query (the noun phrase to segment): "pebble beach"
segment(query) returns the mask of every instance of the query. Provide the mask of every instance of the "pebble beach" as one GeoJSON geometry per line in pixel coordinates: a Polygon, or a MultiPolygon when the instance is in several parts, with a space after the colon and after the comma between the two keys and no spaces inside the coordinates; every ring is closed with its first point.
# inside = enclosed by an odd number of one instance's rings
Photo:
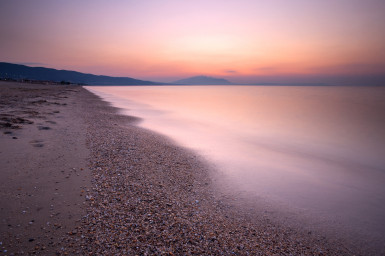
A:
{"type": "MultiPolygon", "coordinates": [[[[8,209],[22,200],[28,201],[28,195],[21,194],[18,198],[14,199],[11,189],[17,190],[19,185],[10,187],[2,176],[2,200],[9,206],[1,208],[1,255],[361,255],[357,248],[353,250],[342,242],[309,232],[303,229],[286,226],[271,219],[268,215],[258,216],[246,214],[216,191],[210,173],[214,171],[206,161],[196,153],[177,145],[168,138],[136,126],[139,118],[120,115],[119,111],[82,87],[69,88],[57,86],[44,86],[46,97],[41,105],[54,101],[59,104],[49,104],[50,112],[61,111],[55,114],[44,116],[47,120],[38,116],[45,111],[42,106],[35,106],[36,117],[16,116],[6,120],[18,104],[6,101],[10,96],[2,97],[2,104],[10,106],[2,110],[4,123],[1,127],[1,139],[9,145],[18,140],[11,137],[25,137],[30,145],[32,140],[29,128],[39,135],[43,133],[38,127],[47,127],[38,123],[48,124],[53,137],[63,122],[65,132],[59,135],[70,139],[51,145],[62,149],[46,166],[54,168],[44,180],[48,187],[45,193],[34,195],[41,198],[51,192],[60,191],[61,198],[53,198],[54,203],[65,200],[68,204],[50,211],[50,206],[45,206],[46,200],[36,200],[37,207],[47,208],[47,214],[43,216],[37,211],[27,218],[17,209],[18,215],[8,209]],[[31,122],[16,124],[19,117],[31,122]],[[48,99],[54,94],[61,98],[55,101],[48,99]],[[26,223],[24,227],[15,228],[16,223],[26,223]],[[67,155],[62,152],[71,152],[74,147],[73,154],[67,155]],[[28,224],[33,217],[35,223],[28,224]],[[57,180],[49,178],[56,175],[57,180]],[[73,212],[70,218],[68,212],[73,212]],[[32,230],[31,226],[38,227],[32,230]]],[[[17,183],[27,184],[40,172],[37,165],[27,174],[20,174],[17,183]]],[[[26,88],[38,90],[40,85],[24,85],[12,84],[12,95],[21,95],[18,91],[26,88]]],[[[31,146],[28,151],[46,150],[45,154],[56,154],[43,143],[49,143],[48,137],[40,142],[44,146],[31,146]]],[[[17,161],[16,155],[8,154],[3,142],[0,153],[3,161],[17,161]]],[[[24,102],[32,102],[28,98],[37,95],[30,93],[22,96],[24,102]]],[[[7,175],[11,176],[13,166],[9,165],[7,175]]],[[[9,87],[8,83],[2,83],[1,87],[9,87]]],[[[41,160],[48,156],[39,154],[41,160]]]]}

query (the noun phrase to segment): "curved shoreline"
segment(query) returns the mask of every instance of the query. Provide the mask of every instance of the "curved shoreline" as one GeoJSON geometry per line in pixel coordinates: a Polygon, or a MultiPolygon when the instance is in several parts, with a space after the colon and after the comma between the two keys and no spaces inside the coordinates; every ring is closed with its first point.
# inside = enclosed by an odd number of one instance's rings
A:
{"type": "MultiPolygon", "coordinates": [[[[55,199],[59,206],[64,197],[70,203],[47,213],[60,213],[53,217],[57,223],[66,223],[60,227],[52,225],[50,230],[42,230],[38,224],[27,224],[24,235],[27,239],[8,248],[8,253],[22,254],[21,251],[43,255],[51,253],[75,255],[189,255],[193,254],[208,255],[359,255],[358,251],[346,248],[344,244],[305,231],[280,224],[273,220],[268,213],[263,216],[248,215],[231,203],[232,198],[223,197],[217,190],[212,181],[210,166],[202,158],[191,151],[176,145],[170,139],[134,125],[138,118],[119,115],[118,110],[83,88],[78,87],[72,92],[65,93],[65,87],[38,87],[54,94],[59,92],[65,105],[48,105],[62,111],[56,125],[49,131],[51,137],[37,129],[46,140],[52,142],[51,146],[33,147],[35,153],[44,150],[45,154],[34,160],[37,166],[50,159],[45,168],[56,171],[50,175],[61,176],[59,184],[46,175],[45,193],[56,193],[58,188],[61,196],[55,199]],[[84,169],[85,172],[67,172],[67,166],[77,163],[81,158],[83,165],[76,166],[76,170],[84,169]],[[69,154],[59,161],[55,156],[57,147],[59,154],[69,154]],[[43,242],[49,242],[54,237],[55,242],[42,250],[43,242]],[[32,234],[38,235],[32,243],[27,238],[32,234]],[[74,215],[70,218],[66,213],[66,211],[74,215]],[[43,240],[48,233],[51,237],[43,240]],[[88,167],[91,172],[87,177],[88,167]],[[85,186],[91,180],[92,184],[85,186]],[[34,225],[35,231],[31,231],[34,225]]],[[[20,182],[27,184],[32,183],[28,177],[34,177],[42,171],[32,165],[30,176],[20,176],[20,182]]],[[[31,138],[28,131],[39,124],[36,123],[20,131],[28,142],[31,138]]],[[[35,194],[42,204],[46,204],[44,194],[35,194]]],[[[47,216],[37,220],[44,227],[47,216]]],[[[10,205],[14,204],[10,196],[4,198],[10,205]]],[[[15,221],[22,221],[24,217],[14,216],[15,221]]],[[[1,239],[3,248],[7,240],[1,239]]],[[[6,227],[9,233],[16,231],[6,227]]],[[[18,160],[9,155],[9,160],[18,160]]],[[[48,95],[40,103],[52,96],[48,95]]],[[[36,211],[36,217],[42,212],[36,211]]],[[[40,85],[33,85],[35,89],[40,85]]]]}
{"type": "Polygon", "coordinates": [[[120,115],[117,109],[90,93],[83,102],[84,111],[88,126],[88,145],[91,151],[91,168],[93,175],[93,192],[89,197],[91,207],[80,230],[76,234],[83,234],[84,238],[80,241],[83,249],[89,253],[100,254],[171,254],[184,255],[193,254],[226,255],[230,254],[243,255],[295,254],[316,255],[322,254],[331,255],[348,255],[355,254],[339,242],[333,242],[321,237],[275,223],[266,216],[261,216],[257,219],[251,219],[245,214],[240,213],[237,208],[228,203],[225,198],[218,197],[211,181],[209,166],[193,152],[176,145],[169,139],[150,131],[138,127],[132,122],[136,118],[120,115]]]}

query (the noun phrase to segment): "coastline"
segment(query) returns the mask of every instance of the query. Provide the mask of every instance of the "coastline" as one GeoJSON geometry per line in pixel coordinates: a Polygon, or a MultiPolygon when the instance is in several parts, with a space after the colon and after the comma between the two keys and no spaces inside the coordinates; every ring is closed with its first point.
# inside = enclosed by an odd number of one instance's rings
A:
{"type": "MultiPolygon", "coordinates": [[[[360,253],[350,251],[341,244],[272,222],[268,216],[262,216],[258,219],[252,219],[241,213],[224,199],[217,195],[210,178],[210,167],[206,162],[193,152],[176,145],[169,139],[150,131],[134,126],[138,118],[119,115],[118,110],[85,89],[80,87],[72,87],[77,93],[69,91],[67,97],[62,99],[68,105],[58,105],[63,123],[69,131],[60,135],[70,140],[51,145],[51,152],[48,147],[33,146],[26,151],[47,150],[46,154],[53,156],[52,149],[64,144],[68,146],[60,152],[73,152],[72,157],[65,158],[68,166],[82,158],[82,164],[72,168],[90,170],[91,174],[84,174],[83,182],[77,189],[66,192],[76,192],[76,199],[82,201],[67,209],[69,212],[81,210],[77,217],[73,217],[68,225],[59,227],[58,240],[51,248],[60,254],[80,255],[84,254],[111,255],[159,254],[164,255],[187,255],[191,254],[220,255],[277,255],[351,255],[360,253]],[[77,155],[75,148],[81,144],[81,155],[77,155]],[[66,107],[71,106],[70,110],[65,111],[66,107]],[[73,132],[77,132],[76,139],[73,132]]],[[[59,129],[39,130],[37,122],[24,127],[31,127],[40,132],[52,132],[52,137],[59,136],[59,129]]],[[[18,139],[11,139],[9,134],[1,135],[12,142],[21,140],[25,129],[22,128],[18,139]]],[[[15,161],[19,159],[12,156],[2,148],[2,157],[15,161]]],[[[2,195],[7,190],[12,194],[19,188],[10,186],[2,187],[2,195]]],[[[29,184],[32,173],[28,176],[16,177],[24,184],[29,184]]],[[[78,177],[73,174],[68,178],[62,175],[63,189],[69,185],[63,181],[78,177]]],[[[23,241],[22,245],[35,245],[27,247],[36,250],[35,241],[23,241]]],[[[1,200],[6,200],[9,205],[16,205],[16,201],[11,201],[11,194],[1,200]]],[[[48,155],[41,155],[35,161],[39,165],[48,155]]],[[[35,252],[43,255],[47,254],[48,247],[43,252],[40,247],[35,252]]],[[[50,161],[47,168],[53,168],[56,161],[50,161]]],[[[30,231],[27,224],[24,235],[28,236],[30,231]]],[[[54,218],[66,219],[62,213],[54,218]]],[[[25,140],[33,141],[27,132],[25,140]]],[[[15,145],[15,151],[20,150],[21,145],[15,145]]],[[[16,220],[21,221],[23,217],[13,216],[16,220]]],[[[7,246],[3,239],[1,247],[7,246]]],[[[26,202],[29,195],[23,195],[26,202]]],[[[36,144],[45,144],[36,140],[36,144]]],[[[44,180],[49,185],[51,180],[44,180]]],[[[55,121],[59,127],[61,122],[55,121]]],[[[67,199],[75,200],[74,196],[67,199]]],[[[4,211],[5,206],[2,210],[2,220],[4,211]]],[[[58,167],[57,172],[62,173],[58,167]]]]}
{"type": "Polygon", "coordinates": [[[85,109],[98,105],[91,111],[82,111],[87,114],[90,126],[88,137],[92,160],[91,167],[94,179],[94,189],[90,199],[93,210],[88,213],[83,229],[90,231],[85,237],[82,247],[89,252],[97,254],[154,254],[175,255],[204,254],[213,255],[228,254],[243,255],[296,254],[315,255],[319,254],[336,255],[350,255],[359,253],[350,251],[338,242],[332,242],[323,237],[316,236],[304,231],[297,230],[274,223],[268,216],[262,216],[258,219],[242,213],[225,198],[220,197],[216,192],[210,176],[210,165],[196,153],[177,145],[168,138],[136,126],[137,118],[120,115],[118,110],[94,95],[90,95],[89,102],[83,101],[85,109]],[[91,246],[90,241],[99,241],[91,246]]]}

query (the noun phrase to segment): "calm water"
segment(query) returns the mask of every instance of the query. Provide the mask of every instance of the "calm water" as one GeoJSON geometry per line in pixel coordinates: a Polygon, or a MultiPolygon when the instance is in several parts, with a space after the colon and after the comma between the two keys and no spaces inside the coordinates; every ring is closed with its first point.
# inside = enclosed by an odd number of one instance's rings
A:
{"type": "Polygon", "coordinates": [[[174,86],[152,87],[128,86],[130,87],[86,87],[91,91],[123,110],[125,114],[141,117],[143,120],[139,125],[166,135],[183,145],[196,150],[214,163],[227,179],[231,181],[228,185],[233,190],[265,198],[292,208],[311,212],[326,218],[333,218],[347,225],[353,225],[362,230],[385,238],[385,88],[377,87],[275,87],[253,86],[174,86]]]}

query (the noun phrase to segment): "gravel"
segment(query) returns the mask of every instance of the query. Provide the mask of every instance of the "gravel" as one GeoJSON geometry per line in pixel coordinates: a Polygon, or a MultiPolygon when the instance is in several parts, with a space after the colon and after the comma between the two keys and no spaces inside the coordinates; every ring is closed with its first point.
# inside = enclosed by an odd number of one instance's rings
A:
{"type": "Polygon", "coordinates": [[[84,192],[88,207],[86,214],[76,228],[68,233],[58,254],[69,255],[355,255],[341,243],[333,242],[325,238],[311,234],[299,229],[295,229],[276,223],[265,216],[250,218],[224,200],[216,193],[211,179],[209,166],[201,157],[190,151],[176,145],[170,140],[153,132],[134,126],[140,119],[119,115],[117,110],[84,89],[81,98],[84,117],[87,123],[87,144],[91,152],[89,166],[92,171],[92,188],[84,192]]]}

